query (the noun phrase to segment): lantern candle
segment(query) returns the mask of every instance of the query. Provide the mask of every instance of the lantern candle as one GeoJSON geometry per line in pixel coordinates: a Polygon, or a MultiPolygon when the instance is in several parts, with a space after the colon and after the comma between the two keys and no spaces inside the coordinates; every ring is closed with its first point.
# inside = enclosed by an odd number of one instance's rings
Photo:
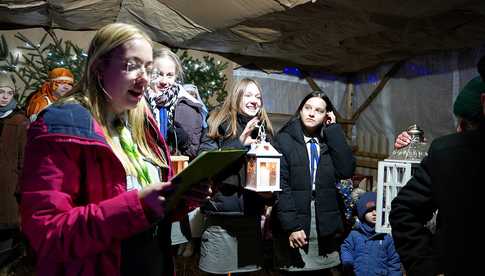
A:
{"type": "Polygon", "coordinates": [[[279,175],[280,173],[280,160],[281,154],[274,149],[269,142],[262,142],[251,145],[251,150],[247,153],[246,188],[258,192],[267,192],[280,191],[279,175]]]}
{"type": "Polygon", "coordinates": [[[266,162],[261,162],[260,167],[260,183],[262,183],[264,185],[268,185],[271,183],[270,180],[270,171],[268,167],[267,169],[266,162]]]}

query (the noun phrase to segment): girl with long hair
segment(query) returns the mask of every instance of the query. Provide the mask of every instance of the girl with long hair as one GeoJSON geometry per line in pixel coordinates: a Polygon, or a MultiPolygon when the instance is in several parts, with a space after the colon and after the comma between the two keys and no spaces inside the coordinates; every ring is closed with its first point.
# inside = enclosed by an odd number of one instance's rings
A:
{"type": "Polygon", "coordinates": [[[162,133],[168,142],[171,148],[173,153],[181,154],[189,157],[191,160],[196,157],[198,150],[201,136],[205,123],[205,114],[203,109],[204,105],[199,100],[188,93],[180,83],[183,82],[183,69],[180,61],[177,55],[169,49],[167,48],[155,51],[150,85],[147,91],[146,96],[162,133]]]}
{"type": "Polygon", "coordinates": [[[168,181],[172,175],[169,152],[143,97],[144,91],[149,81],[148,75],[153,61],[151,39],[143,32],[130,24],[112,23],[98,30],[91,42],[82,79],[69,94],[43,111],[29,129],[29,135],[21,184],[21,204],[22,228],[36,253],[37,261],[37,275],[160,275],[173,273],[172,257],[170,253],[170,227],[165,210],[166,198],[172,186],[168,181]]]}
{"type": "Polygon", "coordinates": [[[347,144],[341,127],[336,122],[333,106],[329,99],[323,92],[316,91],[307,95],[301,102],[295,114],[278,133],[273,140],[275,148],[282,154],[280,183],[282,191],[276,193],[276,200],[273,209],[273,227],[275,267],[280,269],[285,273],[297,272],[312,275],[317,272],[327,276],[328,271],[337,273],[336,268],[340,263],[338,251],[340,243],[339,237],[343,230],[342,218],[338,204],[336,183],[338,179],[344,179],[352,176],[355,166],[355,161],[351,149],[347,144]]]}
{"type": "MultiPolygon", "coordinates": [[[[263,258],[262,254],[261,219],[266,202],[264,195],[243,189],[245,182],[245,158],[215,180],[216,185],[212,188],[217,191],[209,203],[200,208],[207,214],[207,226],[201,237],[201,256],[199,264],[200,269],[207,272],[217,274],[238,273],[254,271],[261,269],[263,258]]],[[[208,119],[208,132],[203,138],[200,150],[232,148],[246,149],[253,143],[257,142],[256,135],[260,126],[264,126],[268,136],[272,136],[273,132],[271,123],[263,106],[262,91],[258,83],[251,79],[243,79],[238,81],[227,97],[221,108],[211,113],[208,119]]]]}

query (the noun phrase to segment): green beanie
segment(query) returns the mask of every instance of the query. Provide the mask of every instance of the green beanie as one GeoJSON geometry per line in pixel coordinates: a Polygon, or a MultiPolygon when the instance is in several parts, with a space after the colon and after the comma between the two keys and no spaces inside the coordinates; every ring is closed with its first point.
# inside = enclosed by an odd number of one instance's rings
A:
{"type": "Polygon", "coordinates": [[[454,103],[453,110],[455,115],[467,120],[472,121],[479,121],[483,115],[483,111],[481,103],[480,95],[485,92],[485,84],[480,77],[475,77],[474,79],[470,80],[460,92],[456,99],[454,103]]]}

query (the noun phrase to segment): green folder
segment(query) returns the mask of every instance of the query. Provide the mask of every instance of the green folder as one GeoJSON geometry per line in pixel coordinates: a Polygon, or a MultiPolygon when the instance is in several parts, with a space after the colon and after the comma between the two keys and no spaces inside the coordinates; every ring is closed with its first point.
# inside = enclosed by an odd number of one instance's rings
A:
{"type": "Polygon", "coordinates": [[[172,210],[176,207],[182,197],[186,192],[190,191],[192,186],[200,183],[201,182],[215,177],[228,168],[235,162],[239,160],[246,154],[247,150],[237,149],[226,149],[222,150],[207,151],[202,153],[189,163],[188,167],[175,176],[170,180],[175,187],[173,192],[168,195],[167,210],[172,210]]]}

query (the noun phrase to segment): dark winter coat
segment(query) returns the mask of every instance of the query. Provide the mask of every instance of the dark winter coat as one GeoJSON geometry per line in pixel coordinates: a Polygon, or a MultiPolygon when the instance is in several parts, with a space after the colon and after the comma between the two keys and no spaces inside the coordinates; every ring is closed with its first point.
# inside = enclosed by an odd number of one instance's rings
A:
{"type": "MultiPolygon", "coordinates": [[[[276,216],[274,220],[274,231],[284,233],[288,235],[295,231],[304,230],[309,237],[311,216],[310,204],[312,199],[312,184],[309,169],[309,163],[306,145],[304,141],[304,134],[300,120],[295,119],[281,130],[274,138],[274,144],[276,149],[283,154],[281,161],[281,174],[280,183],[282,191],[278,193],[274,209],[276,216]]],[[[324,254],[339,250],[339,244],[336,237],[343,229],[343,223],[337,200],[337,194],[336,183],[338,179],[348,178],[352,176],[355,166],[355,161],[351,149],[347,144],[341,127],[337,124],[333,124],[322,130],[322,135],[319,139],[320,143],[320,157],[317,169],[315,183],[315,210],[320,253],[324,254]]],[[[291,250],[287,243],[287,249],[291,250]]]]}
{"type": "Polygon", "coordinates": [[[392,237],[388,234],[375,232],[375,228],[366,224],[359,224],[354,231],[352,230],[341,246],[341,258],[343,266],[352,268],[356,276],[376,276],[380,275],[401,276],[400,263],[399,257],[394,247],[392,237]]]}
{"type": "Polygon", "coordinates": [[[19,110],[15,110],[4,118],[0,118],[0,197],[0,224],[16,225],[19,223],[18,206],[14,196],[17,189],[18,181],[23,162],[24,152],[27,136],[27,129],[29,121],[23,112],[19,110]]]}
{"type": "MultiPolygon", "coordinates": [[[[202,210],[207,213],[221,215],[241,215],[262,214],[265,203],[265,200],[256,193],[242,188],[246,181],[246,158],[244,157],[237,162],[215,179],[218,191],[215,194],[212,199],[207,205],[202,207],[202,210]]],[[[238,115],[236,135],[232,138],[221,138],[217,141],[207,136],[206,130],[202,137],[199,152],[226,148],[249,149],[240,142],[239,138],[247,123],[252,118],[238,115]]],[[[219,132],[223,137],[228,130],[228,123],[223,123],[219,128],[219,132]]]]}
{"type": "Polygon", "coordinates": [[[178,143],[181,154],[187,156],[191,159],[196,158],[199,148],[203,127],[202,105],[194,102],[184,97],[180,97],[176,105],[174,119],[176,127],[181,128],[186,136],[184,140],[178,143]]]}
{"type": "Polygon", "coordinates": [[[395,245],[408,275],[436,275],[440,273],[447,275],[472,275],[464,272],[466,268],[471,268],[476,264],[469,259],[470,250],[465,251],[465,246],[476,244],[477,235],[468,233],[477,222],[476,214],[480,213],[483,208],[482,199],[483,193],[475,191],[484,183],[485,131],[483,123],[480,129],[446,136],[437,139],[432,143],[427,156],[418,167],[410,181],[402,188],[397,196],[392,202],[392,208],[390,214],[390,221],[395,245]],[[432,235],[424,226],[436,210],[438,210],[436,234],[432,235]]]}

